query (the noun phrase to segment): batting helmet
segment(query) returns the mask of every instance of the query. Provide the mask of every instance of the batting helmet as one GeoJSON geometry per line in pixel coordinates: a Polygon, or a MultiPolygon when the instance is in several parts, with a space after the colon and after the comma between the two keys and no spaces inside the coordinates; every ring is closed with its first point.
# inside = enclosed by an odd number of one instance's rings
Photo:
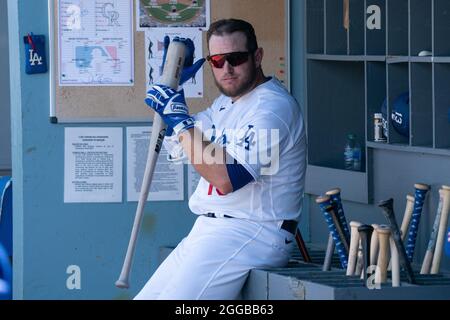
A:
{"type": "MultiPolygon", "coordinates": [[[[390,117],[392,124],[393,128],[402,136],[409,137],[409,92],[404,92],[395,98],[392,104],[391,109],[390,117]]],[[[383,122],[387,125],[387,100],[385,99],[382,106],[381,110],[383,115],[383,122]]]]}

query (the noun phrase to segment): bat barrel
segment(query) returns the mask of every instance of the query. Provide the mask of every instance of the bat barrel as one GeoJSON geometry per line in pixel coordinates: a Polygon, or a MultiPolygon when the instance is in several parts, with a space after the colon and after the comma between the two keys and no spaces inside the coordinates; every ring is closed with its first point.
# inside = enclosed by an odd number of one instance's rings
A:
{"type": "Polygon", "coordinates": [[[346,274],[346,275],[350,276],[354,275],[357,259],[357,257],[359,246],[360,235],[358,231],[358,227],[362,225],[360,222],[354,221],[350,221],[351,235],[350,242],[349,255],[346,274]]]}
{"type": "Polygon", "coordinates": [[[439,229],[436,242],[436,246],[432,263],[431,270],[431,274],[437,274],[439,271],[442,253],[443,253],[443,249],[446,236],[448,218],[450,207],[450,189],[443,189],[443,202],[441,215],[440,220],[439,229]]]}
{"type": "Polygon", "coordinates": [[[335,245],[332,234],[330,233],[329,232],[328,242],[325,256],[322,269],[324,271],[329,271],[331,268],[332,257],[335,249],[335,245]]]}
{"type": "Polygon", "coordinates": [[[439,229],[440,220],[441,216],[444,196],[445,190],[440,188],[439,193],[439,199],[438,206],[432,230],[425,255],[422,264],[420,274],[430,274],[431,265],[436,244],[437,236],[439,229]]]}
{"type": "Polygon", "coordinates": [[[339,224],[335,223],[337,217],[335,216],[333,207],[331,203],[331,198],[328,196],[319,196],[316,200],[324,216],[329,230],[333,237],[334,242],[338,253],[342,268],[347,269],[348,251],[348,244],[346,241],[345,236],[341,238],[340,232],[342,235],[342,230],[338,233],[339,224]]]}
{"type": "Polygon", "coordinates": [[[332,204],[336,206],[336,211],[341,225],[346,238],[347,242],[350,242],[350,231],[346,220],[344,211],[341,199],[341,189],[339,188],[335,188],[329,191],[324,194],[330,196],[331,200],[332,200],[332,204]]]}
{"type": "Polygon", "coordinates": [[[406,272],[407,278],[409,283],[415,283],[415,278],[411,266],[410,262],[407,257],[403,242],[401,238],[400,231],[398,227],[393,209],[393,198],[381,202],[377,205],[382,209],[383,214],[389,223],[392,231],[392,235],[396,245],[399,256],[400,263],[406,272]]]}

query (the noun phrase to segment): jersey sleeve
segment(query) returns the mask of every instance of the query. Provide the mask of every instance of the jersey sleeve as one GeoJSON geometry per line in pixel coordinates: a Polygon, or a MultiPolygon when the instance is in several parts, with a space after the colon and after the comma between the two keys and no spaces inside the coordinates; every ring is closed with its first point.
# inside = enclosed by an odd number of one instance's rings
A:
{"type": "Polygon", "coordinates": [[[242,123],[237,130],[233,130],[230,134],[229,142],[226,147],[227,154],[244,166],[257,182],[263,176],[272,175],[277,174],[279,167],[281,154],[293,145],[289,128],[285,121],[273,112],[262,112],[262,113],[242,123]]]}

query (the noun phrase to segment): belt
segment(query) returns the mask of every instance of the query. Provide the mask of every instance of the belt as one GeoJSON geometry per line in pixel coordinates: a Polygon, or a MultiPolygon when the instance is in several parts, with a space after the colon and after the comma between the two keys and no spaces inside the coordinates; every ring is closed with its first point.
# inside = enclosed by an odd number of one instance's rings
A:
{"type": "MultiPolygon", "coordinates": [[[[298,223],[298,221],[294,220],[283,220],[282,224],[281,225],[281,229],[282,229],[291,233],[294,235],[296,234],[297,227],[298,223]]],[[[204,216],[212,218],[217,218],[221,216],[217,216],[215,213],[209,212],[209,213],[202,215],[204,216]]],[[[234,218],[234,217],[227,215],[223,215],[224,218],[234,218]]]]}

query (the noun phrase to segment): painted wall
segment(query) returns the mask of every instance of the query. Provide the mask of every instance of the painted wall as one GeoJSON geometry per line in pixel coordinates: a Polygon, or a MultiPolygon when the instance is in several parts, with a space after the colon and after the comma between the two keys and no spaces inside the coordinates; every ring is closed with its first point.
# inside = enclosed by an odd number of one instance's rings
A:
{"type": "MultiPolygon", "coordinates": [[[[22,36],[29,32],[45,35],[48,41],[48,17],[46,0],[8,0],[11,84],[13,164],[14,194],[14,254],[13,259],[14,271],[14,299],[131,299],[145,283],[158,264],[160,247],[176,245],[191,228],[194,216],[188,212],[187,201],[169,202],[151,202],[147,204],[144,216],[143,227],[139,236],[129,290],[118,289],[113,285],[119,275],[129,238],[137,203],[101,204],[63,204],[64,160],[64,129],[67,125],[49,123],[49,74],[28,75],[24,72],[22,36]],[[66,287],[67,267],[77,265],[81,270],[81,290],[70,290],[66,287]]],[[[124,135],[126,125],[143,125],[135,124],[112,123],[107,127],[124,127],[124,135]]],[[[91,123],[85,126],[107,126],[102,124],[91,123]]]]}
{"type": "Polygon", "coordinates": [[[8,40],[8,30],[7,7],[7,1],[0,1],[0,70],[3,70],[0,73],[0,175],[5,174],[10,174],[11,164],[11,144],[10,121],[10,102],[9,69],[8,40]]]}

